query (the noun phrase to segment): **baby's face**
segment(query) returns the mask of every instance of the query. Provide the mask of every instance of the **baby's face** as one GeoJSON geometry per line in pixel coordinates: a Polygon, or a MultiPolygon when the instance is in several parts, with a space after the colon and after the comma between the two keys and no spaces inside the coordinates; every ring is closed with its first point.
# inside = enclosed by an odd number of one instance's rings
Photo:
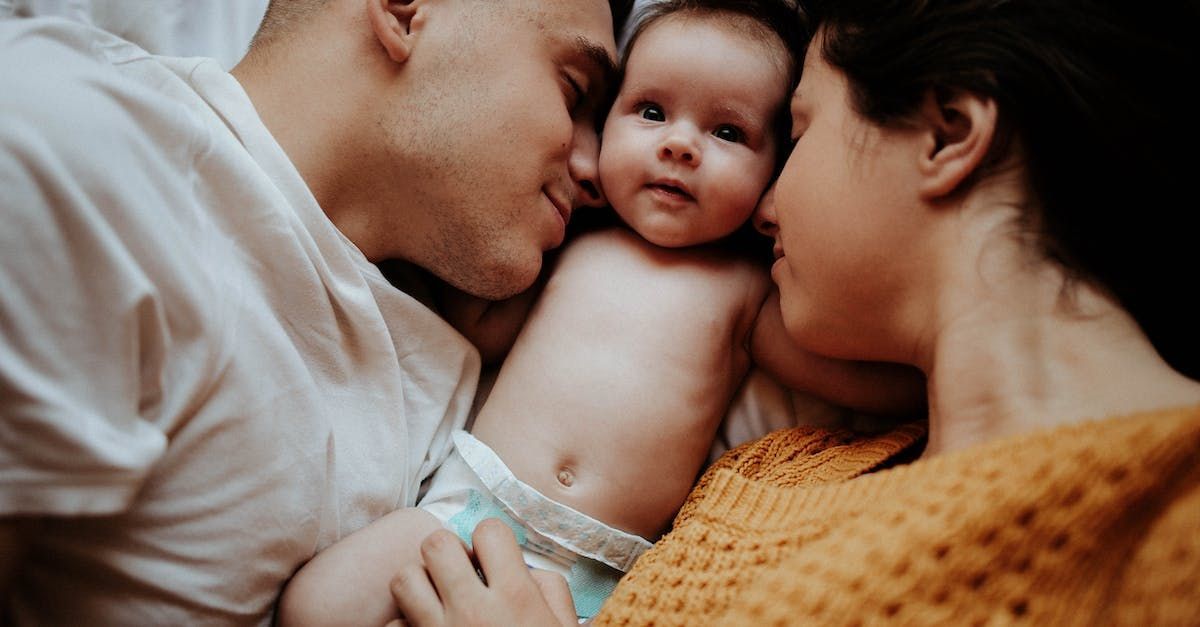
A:
{"type": "Polygon", "coordinates": [[[789,94],[785,47],[776,38],[766,41],[753,30],[729,23],[739,18],[722,15],[704,16],[670,15],[650,25],[637,40],[629,54],[624,81],[605,124],[599,165],[601,183],[607,198],[624,221],[646,239],[661,246],[682,247],[716,240],[733,232],[751,216],[772,175],[777,149],[773,125],[789,94]]]}

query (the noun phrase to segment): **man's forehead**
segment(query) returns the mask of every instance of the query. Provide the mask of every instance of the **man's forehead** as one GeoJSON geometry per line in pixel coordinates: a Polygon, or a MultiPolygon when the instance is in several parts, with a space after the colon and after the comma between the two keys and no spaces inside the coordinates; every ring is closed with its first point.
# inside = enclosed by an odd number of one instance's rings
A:
{"type": "Polygon", "coordinates": [[[539,30],[559,38],[576,39],[582,37],[593,42],[611,52],[613,48],[613,35],[614,31],[610,6],[606,0],[508,0],[516,12],[535,24],[539,30]]]}
{"type": "Polygon", "coordinates": [[[526,4],[522,16],[556,47],[566,51],[568,55],[588,65],[593,66],[608,79],[616,74],[615,44],[609,4],[606,0],[557,0],[553,2],[545,2],[525,0],[515,0],[515,3],[526,4]]]}

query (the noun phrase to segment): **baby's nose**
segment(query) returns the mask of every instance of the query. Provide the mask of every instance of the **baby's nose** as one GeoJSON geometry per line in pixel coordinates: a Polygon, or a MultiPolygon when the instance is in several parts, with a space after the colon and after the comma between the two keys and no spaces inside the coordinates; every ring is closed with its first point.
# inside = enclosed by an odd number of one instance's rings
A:
{"type": "Polygon", "coordinates": [[[698,145],[685,132],[674,132],[663,141],[660,147],[660,158],[666,160],[676,160],[693,167],[700,165],[701,154],[698,145]]]}

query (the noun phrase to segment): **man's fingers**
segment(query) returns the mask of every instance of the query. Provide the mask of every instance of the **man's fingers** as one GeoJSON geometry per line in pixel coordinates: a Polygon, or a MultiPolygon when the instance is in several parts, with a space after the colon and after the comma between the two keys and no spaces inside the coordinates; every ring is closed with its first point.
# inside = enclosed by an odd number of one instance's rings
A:
{"type": "Polygon", "coordinates": [[[421,564],[412,564],[396,575],[390,583],[390,589],[396,606],[406,619],[388,622],[388,627],[414,625],[434,625],[443,623],[444,610],[440,599],[421,564]]]}
{"type": "Polygon", "coordinates": [[[429,535],[421,544],[421,554],[433,585],[441,599],[447,600],[447,605],[454,603],[470,604],[477,601],[484,587],[468,554],[468,549],[457,536],[446,530],[439,530],[429,535]]]}
{"type": "Polygon", "coordinates": [[[566,579],[561,574],[539,569],[532,569],[530,574],[539,587],[543,597],[558,621],[565,625],[576,625],[578,620],[573,601],[566,579]]]}
{"type": "Polygon", "coordinates": [[[511,529],[499,519],[489,518],[480,522],[472,534],[472,545],[481,570],[488,582],[513,582],[522,581],[527,575],[528,569],[522,556],[521,550],[511,529]]]}

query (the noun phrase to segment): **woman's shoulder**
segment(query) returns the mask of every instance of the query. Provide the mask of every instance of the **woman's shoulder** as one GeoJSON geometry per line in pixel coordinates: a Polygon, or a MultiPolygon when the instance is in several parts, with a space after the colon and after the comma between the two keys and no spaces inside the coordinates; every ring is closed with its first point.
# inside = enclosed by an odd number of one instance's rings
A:
{"type": "Polygon", "coordinates": [[[735,448],[714,463],[709,472],[726,467],[750,479],[773,479],[782,485],[812,485],[849,479],[886,465],[906,452],[919,448],[927,432],[927,425],[923,420],[897,424],[892,428],[873,433],[865,433],[845,428],[801,426],[775,431],[760,439],[735,448]]]}

